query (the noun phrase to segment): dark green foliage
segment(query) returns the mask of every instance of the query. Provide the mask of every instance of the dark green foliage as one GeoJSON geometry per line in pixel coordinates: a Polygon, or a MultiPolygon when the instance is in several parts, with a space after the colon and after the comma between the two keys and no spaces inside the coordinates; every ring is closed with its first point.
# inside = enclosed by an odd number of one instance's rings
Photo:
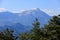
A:
{"type": "Polygon", "coordinates": [[[0,33],[0,40],[16,40],[16,38],[13,34],[14,31],[13,30],[9,30],[8,27],[5,31],[1,32],[0,33]]]}
{"type": "Polygon", "coordinates": [[[49,21],[49,24],[45,25],[44,28],[40,28],[40,24],[37,18],[36,19],[34,23],[33,24],[33,28],[27,33],[28,32],[24,33],[18,34],[18,36],[15,36],[13,35],[14,31],[12,30],[6,29],[6,30],[2,32],[0,30],[0,40],[16,40],[18,38],[20,40],[60,40],[60,15],[56,16],[52,16],[54,17],[49,21]]]}
{"type": "Polygon", "coordinates": [[[39,40],[40,38],[40,27],[39,29],[40,24],[37,18],[36,20],[33,24],[34,27],[31,29],[30,33],[21,34],[20,36],[20,40],[39,40]]]}
{"type": "Polygon", "coordinates": [[[33,24],[34,27],[31,29],[32,36],[31,40],[40,40],[40,35],[41,37],[40,32],[40,24],[37,18],[36,20],[33,24]]]}
{"type": "Polygon", "coordinates": [[[59,15],[57,16],[52,16],[54,17],[50,20],[50,24],[51,24],[55,26],[60,26],[60,16],[59,15]]]}
{"type": "Polygon", "coordinates": [[[21,36],[20,36],[21,38],[20,39],[22,38],[22,39],[25,40],[26,38],[28,38],[27,40],[60,40],[60,15],[59,16],[55,16],[50,20],[48,25],[45,25],[45,27],[44,28],[40,28],[40,24],[37,18],[36,21],[33,24],[34,27],[31,29],[30,33],[27,34],[27,33],[26,34],[21,34],[21,36]],[[29,35],[27,36],[27,35],[29,35]],[[24,39],[23,38],[24,37],[24,39]],[[23,36],[24,35],[24,36],[23,36]],[[23,36],[23,37],[22,36],[23,36]]]}
{"type": "Polygon", "coordinates": [[[52,40],[60,40],[60,16],[55,16],[49,21],[51,22],[47,25],[46,25],[44,29],[48,30],[47,31],[47,35],[48,33],[50,38],[52,40]]]}

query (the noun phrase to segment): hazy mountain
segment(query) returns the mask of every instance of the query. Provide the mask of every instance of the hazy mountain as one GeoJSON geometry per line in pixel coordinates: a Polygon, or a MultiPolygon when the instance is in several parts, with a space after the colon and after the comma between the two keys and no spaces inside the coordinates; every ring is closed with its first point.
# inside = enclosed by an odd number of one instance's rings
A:
{"type": "MultiPolygon", "coordinates": [[[[48,23],[48,22],[51,17],[49,15],[42,11],[38,8],[34,9],[28,10],[26,10],[22,12],[18,13],[6,12],[8,11],[4,12],[0,12],[0,26],[8,25],[13,27],[8,27],[10,28],[19,29],[17,30],[22,29],[20,30],[25,29],[26,30],[27,28],[27,30],[32,27],[32,24],[35,20],[35,18],[39,18],[38,19],[41,25],[42,28],[43,26],[43,25],[48,23]],[[17,24],[17,26],[15,25],[16,26],[11,26],[16,23],[21,23],[19,24],[21,25],[17,24]],[[24,26],[25,26],[25,27],[24,28],[24,26]],[[31,27],[30,28],[30,26],[31,26],[31,27]]],[[[0,29],[3,28],[5,27],[0,27],[0,29]]]]}
{"type": "Polygon", "coordinates": [[[20,22],[21,23],[25,25],[32,25],[32,24],[35,20],[35,18],[38,18],[39,22],[40,20],[41,26],[42,26],[47,23],[48,23],[48,22],[51,17],[49,15],[42,11],[38,8],[34,9],[28,10],[22,12],[19,14],[17,15],[20,15],[20,20],[19,18],[20,22]]]}

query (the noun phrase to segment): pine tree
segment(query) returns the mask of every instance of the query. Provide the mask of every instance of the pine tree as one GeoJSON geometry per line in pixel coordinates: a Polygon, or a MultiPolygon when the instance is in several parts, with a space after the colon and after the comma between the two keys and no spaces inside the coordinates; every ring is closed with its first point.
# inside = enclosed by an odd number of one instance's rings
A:
{"type": "Polygon", "coordinates": [[[60,40],[60,16],[53,16],[53,17],[49,22],[49,24],[45,26],[45,28],[47,31],[46,30],[47,33],[45,34],[49,34],[46,36],[50,38],[50,40],[60,40]]]}
{"type": "Polygon", "coordinates": [[[24,33],[19,36],[20,38],[20,40],[40,40],[40,24],[37,18],[36,19],[36,20],[33,24],[34,27],[31,29],[29,33],[24,33]]]}
{"type": "Polygon", "coordinates": [[[3,32],[0,31],[0,40],[3,40],[4,36],[3,32]]]}
{"type": "Polygon", "coordinates": [[[36,20],[33,24],[33,29],[31,30],[32,36],[32,38],[30,39],[35,40],[40,40],[41,35],[40,34],[40,23],[36,17],[36,20]]]}
{"type": "Polygon", "coordinates": [[[16,40],[17,36],[16,38],[13,34],[14,31],[13,30],[9,30],[8,28],[2,32],[0,32],[0,39],[3,40],[16,40]]]}

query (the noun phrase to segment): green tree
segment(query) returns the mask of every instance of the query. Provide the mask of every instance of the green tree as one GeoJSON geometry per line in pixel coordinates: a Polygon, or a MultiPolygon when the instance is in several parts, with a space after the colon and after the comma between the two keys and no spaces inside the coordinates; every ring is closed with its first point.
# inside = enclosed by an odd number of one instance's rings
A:
{"type": "Polygon", "coordinates": [[[16,38],[13,34],[14,31],[13,30],[9,30],[8,28],[2,32],[0,32],[0,39],[3,40],[16,40],[17,36],[16,38]]]}
{"type": "Polygon", "coordinates": [[[48,22],[51,24],[55,26],[60,26],[60,15],[56,16],[52,16],[54,17],[48,22]]]}
{"type": "Polygon", "coordinates": [[[0,40],[3,40],[4,36],[3,32],[0,32],[0,40]]]}
{"type": "Polygon", "coordinates": [[[40,40],[41,35],[40,34],[40,23],[36,17],[36,20],[33,24],[33,28],[31,30],[32,37],[30,38],[33,40],[40,40]]]}
{"type": "Polygon", "coordinates": [[[44,29],[46,29],[47,34],[46,32],[47,35],[46,36],[51,40],[60,40],[60,15],[56,16],[52,16],[54,17],[50,20],[48,25],[46,25],[44,29]]]}
{"type": "Polygon", "coordinates": [[[20,35],[20,40],[40,40],[40,36],[41,38],[40,33],[40,24],[37,18],[36,19],[36,20],[33,24],[33,28],[31,29],[29,33],[25,33],[20,35]]]}

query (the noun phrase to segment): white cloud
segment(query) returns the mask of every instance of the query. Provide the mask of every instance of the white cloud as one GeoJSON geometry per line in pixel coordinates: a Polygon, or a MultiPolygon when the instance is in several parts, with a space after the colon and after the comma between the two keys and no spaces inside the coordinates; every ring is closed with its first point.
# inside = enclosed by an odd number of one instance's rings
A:
{"type": "Polygon", "coordinates": [[[4,8],[0,8],[0,12],[3,12],[7,10],[4,8]]]}
{"type": "MultiPolygon", "coordinates": [[[[52,10],[54,9],[43,9],[45,10],[41,10],[51,16],[60,14],[60,10],[59,12],[60,9],[52,10]]],[[[14,13],[19,13],[20,17],[22,14],[22,12],[26,12],[24,13],[29,14],[30,10],[30,9],[28,10],[18,10],[20,11],[16,10],[12,11],[14,13]]],[[[31,10],[37,10],[37,8],[32,8],[31,10]]]]}
{"type": "Polygon", "coordinates": [[[60,14],[59,9],[53,10],[46,9],[42,11],[44,11],[44,12],[51,16],[60,14]]]}
{"type": "Polygon", "coordinates": [[[21,13],[27,10],[13,10],[12,13],[21,13]]]}
{"type": "Polygon", "coordinates": [[[15,10],[11,11],[14,13],[19,13],[26,12],[32,10],[37,10],[39,8],[31,8],[31,9],[19,10],[15,10]]]}

